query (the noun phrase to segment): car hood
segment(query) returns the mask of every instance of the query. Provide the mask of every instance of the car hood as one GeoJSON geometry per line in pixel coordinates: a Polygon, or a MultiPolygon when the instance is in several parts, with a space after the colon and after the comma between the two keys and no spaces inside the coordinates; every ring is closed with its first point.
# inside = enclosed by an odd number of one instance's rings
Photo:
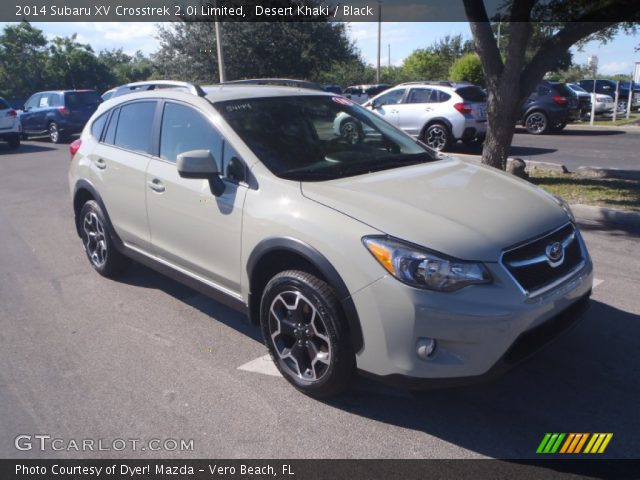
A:
{"type": "Polygon", "coordinates": [[[569,221],[566,212],[549,194],[527,182],[495,169],[469,163],[455,158],[448,157],[439,161],[324,182],[301,182],[303,196],[372,226],[372,234],[381,232],[461,259],[483,261],[498,261],[502,251],[506,248],[551,230],[569,221]]]}

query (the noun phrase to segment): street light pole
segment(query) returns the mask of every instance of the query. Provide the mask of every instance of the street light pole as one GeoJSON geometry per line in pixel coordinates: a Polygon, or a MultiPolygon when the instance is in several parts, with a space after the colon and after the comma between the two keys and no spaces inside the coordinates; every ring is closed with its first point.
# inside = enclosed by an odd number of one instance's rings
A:
{"type": "Polygon", "coordinates": [[[379,0],[378,5],[378,39],[377,58],[376,81],[376,83],[380,83],[380,74],[381,52],[381,6],[382,4],[380,0],[379,0]]]}
{"type": "Polygon", "coordinates": [[[589,55],[587,61],[588,66],[593,69],[593,84],[591,100],[591,108],[590,125],[593,126],[594,124],[595,111],[596,95],[596,77],[598,61],[598,57],[595,55],[589,55]]]}
{"type": "MultiPolygon", "coordinates": [[[[220,83],[225,83],[225,71],[223,54],[222,41],[222,25],[218,21],[216,12],[215,21],[214,23],[215,25],[216,45],[217,49],[217,60],[218,64],[219,78],[220,83]]],[[[217,2],[218,1],[214,0],[214,8],[217,13],[217,2]]]]}

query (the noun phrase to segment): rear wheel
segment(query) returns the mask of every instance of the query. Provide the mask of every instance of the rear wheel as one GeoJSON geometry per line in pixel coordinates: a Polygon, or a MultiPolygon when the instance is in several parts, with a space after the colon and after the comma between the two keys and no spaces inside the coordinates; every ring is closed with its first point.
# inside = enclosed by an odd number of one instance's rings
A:
{"type": "Polygon", "coordinates": [[[106,277],[112,277],[123,271],[129,265],[129,260],[116,249],[112,239],[112,234],[106,221],[105,216],[101,208],[97,202],[90,200],[83,205],[79,216],[81,237],[84,245],[85,251],[92,267],[99,273],[106,277]]]}
{"type": "Polygon", "coordinates": [[[60,142],[61,140],[61,136],[58,125],[54,122],[51,122],[48,127],[48,135],[51,142],[56,144],[60,142]]]}
{"type": "Polygon", "coordinates": [[[344,120],[340,126],[340,135],[350,144],[356,144],[360,143],[363,139],[363,134],[361,126],[356,122],[352,120],[344,120]]]}
{"type": "Polygon", "coordinates": [[[528,114],[525,120],[525,127],[528,132],[535,135],[545,134],[549,129],[549,123],[546,113],[537,111],[528,114]]]}
{"type": "Polygon", "coordinates": [[[325,398],[339,394],[347,387],[355,372],[355,357],[350,346],[347,329],[340,313],[339,302],[334,291],[327,283],[308,273],[294,270],[280,272],[270,280],[265,289],[261,301],[261,326],[266,345],[275,364],[284,377],[298,390],[312,397],[325,398]]]}
{"type": "Polygon", "coordinates": [[[439,123],[435,123],[426,128],[423,137],[423,142],[431,148],[437,151],[442,151],[449,147],[452,142],[452,137],[448,128],[443,124],[439,123]]]}

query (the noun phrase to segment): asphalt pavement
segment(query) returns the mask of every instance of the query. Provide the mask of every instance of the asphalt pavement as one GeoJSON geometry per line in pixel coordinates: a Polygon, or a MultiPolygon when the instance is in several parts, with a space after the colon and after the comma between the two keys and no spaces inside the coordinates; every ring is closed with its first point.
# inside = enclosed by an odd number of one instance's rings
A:
{"type": "MultiPolygon", "coordinates": [[[[640,170],[640,156],[638,150],[640,143],[640,127],[602,127],[591,128],[586,125],[570,125],[559,134],[537,135],[531,135],[521,128],[517,129],[512,144],[510,155],[521,159],[564,164],[571,172],[580,166],[623,169],[624,170],[640,170]]],[[[458,142],[451,149],[451,153],[481,154],[481,146],[468,147],[458,142]]]]}
{"type": "Polygon", "coordinates": [[[584,235],[595,264],[597,280],[591,309],[576,328],[495,383],[415,395],[360,379],[346,396],[326,404],[299,394],[280,377],[270,374],[259,332],[240,315],[198,293],[136,264],[118,281],[103,279],[90,268],[74,229],[67,182],[68,146],[29,140],[15,153],[0,144],[0,423],[0,458],[474,458],[479,457],[532,458],[545,432],[613,432],[613,438],[604,457],[637,459],[640,453],[638,401],[640,394],[637,369],[640,364],[640,236],[594,224],[584,226],[584,235]],[[193,440],[191,450],[142,451],[151,439],[193,440]],[[35,434],[61,439],[62,451],[39,450],[35,434]],[[110,450],[76,451],[69,443],[101,439],[110,450]],[[116,451],[114,439],[140,439],[134,452],[131,447],[116,451]],[[14,444],[19,435],[31,436],[31,450],[17,450],[14,444]],[[266,368],[238,368],[263,363],[266,368]]]}

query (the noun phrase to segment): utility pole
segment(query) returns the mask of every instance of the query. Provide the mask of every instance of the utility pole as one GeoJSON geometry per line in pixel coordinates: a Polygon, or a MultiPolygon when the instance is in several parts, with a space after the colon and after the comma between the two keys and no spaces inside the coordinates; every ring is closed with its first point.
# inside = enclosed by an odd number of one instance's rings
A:
{"type": "Polygon", "coordinates": [[[382,8],[381,6],[382,4],[380,0],[378,2],[378,39],[377,58],[376,81],[376,83],[380,83],[380,73],[381,51],[381,19],[382,13],[381,15],[382,8]]]}
{"type": "Polygon", "coordinates": [[[388,44],[388,66],[390,70],[391,64],[391,57],[390,48],[390,44],[388,44]]]}
{"type": "Polygon", "coordinates": [[[593,126],[594,124],[596,96],[596,78],[598,63],[598,57],[592,54],[588,56],[587,63],[588,66],[593,69],[593,86],[591,98],[591,112],[590,125],[593,126]]]}
{"type": "MultiPolygon", "coordinates": [[[[218,21],[216,12],[215,21],[215,29],[217,52],[217,56],[219,76],[219,82],[224,84],[225,80],[225,73],[223,53],[222,42],[222,25],[218,21]]],[[[218,1],[214,0],[214,7],[217,13],[217,2],[218,1]]]]}

